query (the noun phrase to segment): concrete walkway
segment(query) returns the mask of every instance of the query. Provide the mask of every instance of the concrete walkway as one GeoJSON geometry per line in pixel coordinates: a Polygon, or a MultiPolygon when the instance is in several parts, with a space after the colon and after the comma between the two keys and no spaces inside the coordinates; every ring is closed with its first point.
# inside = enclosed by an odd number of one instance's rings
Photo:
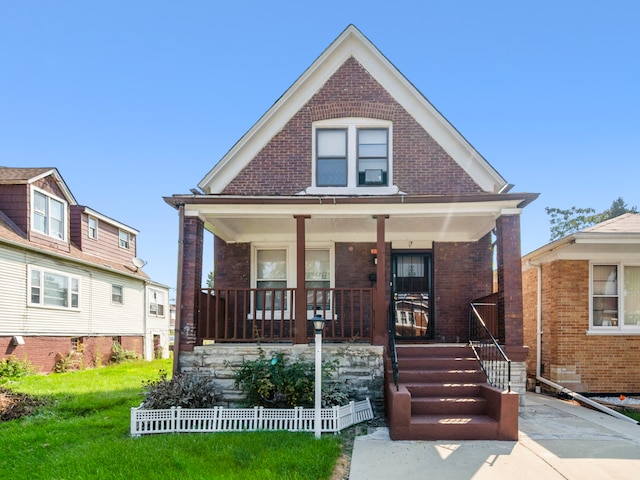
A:
{"type": "Polygon", "coordinates": [[[519,418],[519,441],[390,441],[387,428],[380,428],[368,435],[356,437],[353,450],[349,480],[399,479],[403,480],[424,479],[434,480],[495,479],[503,478],[547,480],[640,479],[640,426],[602,413],[548,396],[527,393],[524,407],[519,418]]]}

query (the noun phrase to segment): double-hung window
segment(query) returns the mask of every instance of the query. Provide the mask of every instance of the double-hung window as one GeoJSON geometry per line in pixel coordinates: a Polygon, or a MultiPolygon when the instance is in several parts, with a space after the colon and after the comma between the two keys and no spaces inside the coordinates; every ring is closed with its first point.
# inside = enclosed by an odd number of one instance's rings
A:
{"type": "Polygon", "coordinates": [[[386,193],[383,187],[391,187],[391,122],[372,119],[346,118],[314,123],[314,147],[313,182],[312,189],[349,189],[355,193],[362,192],[368,188],[370,193],[386,193]]]}
{"type": "Polygon", "coordinates": [[[591,271],[591,321],[592,331],[610,332],[625,331],[640,331],[640,266],[619,264],[593,264],[591,271]]]}
{"type": "Polygon", "coordinates": [[[149,295],[150,298],[149,303],[149,311],[150,315],[160,316],[164,316],[164,293],[160,291],[154,290],[150,290],[149,295]]]}
{"type": "Polygon", "coordinates": [[[89,238],[93,239],[97,239],[98,237],[98,220],[94,217],[89,216],[88,219],[88,227],[87,234],[89,238]]]}
{"type": "Polygon", "coordinates": [[[33,190],[32,223],[33,230],[59,240],[65,240],[66,224],[66,202],[55,198],[37,190],[33,190]]]}
{"type": "Polygon", "coordinates": [[[287,288],[287,249],[259,249],[256,253],[257,260],[256,265],[256,286],[259,290],[256,297],[256,307],[258,310],[275,311],[287,310],[287,306],[285,289],[287,288]]]}
{"type": "Polygon", "coordinates": [[[80,295],[80,278],[76,276],[32,266],[29,269],[29,277],[30,291],[29,304],[33,306],[53,307],[71,309],[79,309],[80,295]]]}
{"type": "Polygon", "coordinates": [[[123,230],[119,230],[119,244],[120,248],[129,249],[130,247],[130,236],[129,232],[123,230]]]}
{"type": "Polygon", "coordinates": [[[330,290],[330,251],[326,249],[306,250],[305,255],[305,286],[307,290],[307,309],[315,312],[329,310],[331,294],[330,290]]]}
{"type": "Polygon", "coordinates": [[[117,285],[113,284],[112,287],[112,294],[111,298],[112,304],[119,305],[123,305],[124,301],[123,292],[123,286],[121,285],[117,285]]]}

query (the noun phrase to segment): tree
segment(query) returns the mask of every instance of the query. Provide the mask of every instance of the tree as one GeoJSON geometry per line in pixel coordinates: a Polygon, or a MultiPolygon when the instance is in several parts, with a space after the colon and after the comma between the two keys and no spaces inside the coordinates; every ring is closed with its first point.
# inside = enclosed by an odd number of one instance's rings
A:
{"type": "Polygon", "coordinates": [[[214,271],[212,271],[208,274],[206,282],[207,288],[214,288],[214,271]]]}
{"type": "Polygon", "coordinates": [[[549,207],[545,207],[546,213],[551,216],[550,222],[551,226],[550,231],[551,233],[550,240],[553,241],[596,224],[616,217],[626,213],[637,213],[637,206],[628,207],[622,197],[618,197],[612,204],[610,208],[598,214],[593,208],[578,208],[574,206],[567,210],[549,207]]]}

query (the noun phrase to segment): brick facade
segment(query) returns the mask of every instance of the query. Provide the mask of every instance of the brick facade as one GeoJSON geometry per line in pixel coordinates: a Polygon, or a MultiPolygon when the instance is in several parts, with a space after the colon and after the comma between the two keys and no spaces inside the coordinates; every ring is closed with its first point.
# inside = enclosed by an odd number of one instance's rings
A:
{"type": "Polygon", "coordinates": [[[428,134],[371,76],[355,59],[349,58],[301,110],[296,113],[284,127],[224,190],[223,194],[236,195],[293,195],[311,186],[312,156],[312,121],[348,117],[365,117],[393,121],[393,156],[394,182],[404,193],[442,195],[481,193],[481,189],[471,178],[428,134]],[[427,175],[415,175],[417,171],[430,173],[427,175]]]}
{"type": "MultiPolygon", "coordinates": [[[[43,373],[53,372],[57,361],[69,355],[71,351],[71,337],[35,336],[24,337],[25,345],[12,346],[12,337],[0,337],[0,351],[4,358],[14,357],[22,361],[26,359],[34,368],[43,373]]],[[[72,368],[81,368],[98,367],[109,363],[113,344],[113,337],[77,337],[82,345],[72,368]]],[[[139,336],[123,336],[118,338],[121,345],[124,350],[133,352],[142,357],[143,353],[143,338],[139,336]]]]}
{"type": "MultiPolygon", "coordinates": [[[[542,337],[541,360],[543,377],[575,391],[595,393],[618,392],[640,392],[640,337],[625,335],[586,335],[589,328],[589,260],[557,260],[541,266],[542,283],[541,300],[542,337]]],[[[538,267],[527,269],[523,274],[525,330],[525,340],[531,351],[527,361],[527,376],[535,379],[536,370],[537,346],[536,330],[538,309],[537,301],[538,267]]]]}

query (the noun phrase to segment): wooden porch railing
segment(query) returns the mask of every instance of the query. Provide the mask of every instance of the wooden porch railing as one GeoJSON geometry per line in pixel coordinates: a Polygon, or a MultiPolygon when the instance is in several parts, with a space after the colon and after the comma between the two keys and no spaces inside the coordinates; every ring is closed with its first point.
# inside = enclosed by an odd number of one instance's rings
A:
{"type": "MultiPolygon", "coordinates": [[[[274,342],[293,341],[295,336],[295,288],[275,289],[202,289],[199,301],[197,332],[197,343],[202,344],[203,340],[214,340],[218,342],[274,342]]],[[[333,288],[329,289],[310,289],[306,291],[307,316],[304,320],[305,335],[310,339],[314,337],[313,326],[307,320],[318,314],[326,319],[323,337],[324,341],[371,341],[372,337],[374,289],[369,288],[333,288]]]]}

